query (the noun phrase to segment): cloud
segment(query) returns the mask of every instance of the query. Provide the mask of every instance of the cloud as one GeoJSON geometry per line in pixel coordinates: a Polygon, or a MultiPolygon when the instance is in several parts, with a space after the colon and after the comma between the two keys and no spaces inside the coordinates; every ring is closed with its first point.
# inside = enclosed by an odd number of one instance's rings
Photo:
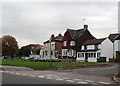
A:
{"type": "Polygon", "coordinates": [[[2,6],[3,14],[2,19],[3,31],[3,35],[8,34],[15,36],[18,40],[20,47],[26,44],[33,43],[39,43],[41,44],[48,39],[49,39],[50,35],[54,33],[56,35],[60,33],[64,34],[67,28],[71,28],[75,29],[82,28],[83,26],[83,19],[85,19],[85,23],[89,25],[89,29],[94,36],[99,38],[102,37],[106,37],[108,34],[117,32],[117,20],[118,16],[117,13],[118,9],[117,6],[117,2],[100,2],[102,3],[94,2],[32,2],[34,3],[28,2],[4,2],[2,6]]]}

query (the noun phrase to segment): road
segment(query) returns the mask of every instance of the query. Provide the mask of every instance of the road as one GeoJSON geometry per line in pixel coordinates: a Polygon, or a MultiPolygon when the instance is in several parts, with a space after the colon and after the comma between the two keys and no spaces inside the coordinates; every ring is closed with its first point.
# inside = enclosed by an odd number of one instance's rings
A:
{"type": "Polygon", "coordinates": [[[2,84],[69,84],[71,83],[61,81],[57,81],[48,79],[43,79],[30,76],[21,76],[13,74],[6,73],[2,73],[2,84]]]}
{"type": "Polygon", "coordinates": [[[18,68],[16,72],[16,70],[9,70],[1,71],[2,73],[2,83],[5,84],[79,84],[79,85],[83,84],[87,84],[87,86],[101,86],[106,85],[111,86],[109,85],[114,86],[118,86],[111,78],[112,75],[117,72],[118,67],[117,64],[113,64],[112,66],[106,67],[87,68],[73,70],[61,71],[52,71],[54,70],[50,71],[51,70],[45,71],[34,71],[30,70],[26,71],[27,70],[23,71],[20,69],[19,71],[18,68]]]}
{"type": "Polygon", "coordinates": [[[87,75],[100,76],[107,77],[111,77],[116,73],[118,72],[118,64],[112,64],[112,66],[104,67],[98,67],[90,68],[86,68],[71,70],[65,70],[60,72],[68,72],[66,73],[70,72],[68,73],[81,74],[87,75]]]}

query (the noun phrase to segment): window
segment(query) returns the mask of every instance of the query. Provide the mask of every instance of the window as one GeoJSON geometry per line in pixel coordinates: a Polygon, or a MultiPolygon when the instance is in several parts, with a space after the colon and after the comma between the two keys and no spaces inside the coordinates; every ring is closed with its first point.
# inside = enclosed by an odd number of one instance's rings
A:
{"type": "Polygon", "coordinates": [[[95,54],[94,52],[93,57],[96,57],[96,53],[95,54]]]}
{"type": "Polygon", "coordinates": [[[71,46],[75,46],[75,41],[71,41],[70,44],[71,46]]]}
{"type": "Polygon", "coordinates": [[[90,49],[94,49],[94,45],[87,45],[87,49],[90,50],[90,49]]]}
{"type": "Polygon", "coordinates": [[[88,54],[88,58],[95,58],[96,57],[96,53],[88,53],[87,56],[88,54]]]}
{"type": "Polygon", "coordinates": [[[99,49],[101,49],[101,45],[99,43],[98,48],[99,49]]]}
{"type": "Polygon", "coordinates": [[[82,46],[81,50],[84,50],[84,46],[82,46]]]}
{"type": "Polygon", "coordinates": [[[100,57],[100,53],[97,53],[97,57],[100,57]]]}
{"type": "Polygon", "coordinates": [[[62,56],[67,56],[68,50],[67,49],[63,49],[62,52],[62,56]]]}
{"type": "Polygon", "coordinates": [[[78,53],[78,58],[83,58],[84,57],[84,53],[78,53]]]}
{"type": "Polygon", "coordinates": [[[63,45],[66,46],[67,46],[67,41],[64,41],[63,45]]]}

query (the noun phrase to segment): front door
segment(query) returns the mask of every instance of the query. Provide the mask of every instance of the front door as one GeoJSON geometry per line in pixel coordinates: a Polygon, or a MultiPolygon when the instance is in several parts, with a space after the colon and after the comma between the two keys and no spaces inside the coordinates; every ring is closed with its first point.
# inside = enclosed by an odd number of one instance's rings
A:
{"type": "Polygon", "coordinates": [[[85,62],[88,62],[88,53],[85,53],[85,62]]]}

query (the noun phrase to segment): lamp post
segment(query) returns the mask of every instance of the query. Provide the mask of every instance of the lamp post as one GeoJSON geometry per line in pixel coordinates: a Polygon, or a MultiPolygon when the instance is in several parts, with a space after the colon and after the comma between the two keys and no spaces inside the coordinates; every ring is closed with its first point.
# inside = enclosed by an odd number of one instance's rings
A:
{"type": "Polygon", "coordinates": [[[51,37],[49,38],[50,48],[50,68],[51,66],[51,37]]]}

